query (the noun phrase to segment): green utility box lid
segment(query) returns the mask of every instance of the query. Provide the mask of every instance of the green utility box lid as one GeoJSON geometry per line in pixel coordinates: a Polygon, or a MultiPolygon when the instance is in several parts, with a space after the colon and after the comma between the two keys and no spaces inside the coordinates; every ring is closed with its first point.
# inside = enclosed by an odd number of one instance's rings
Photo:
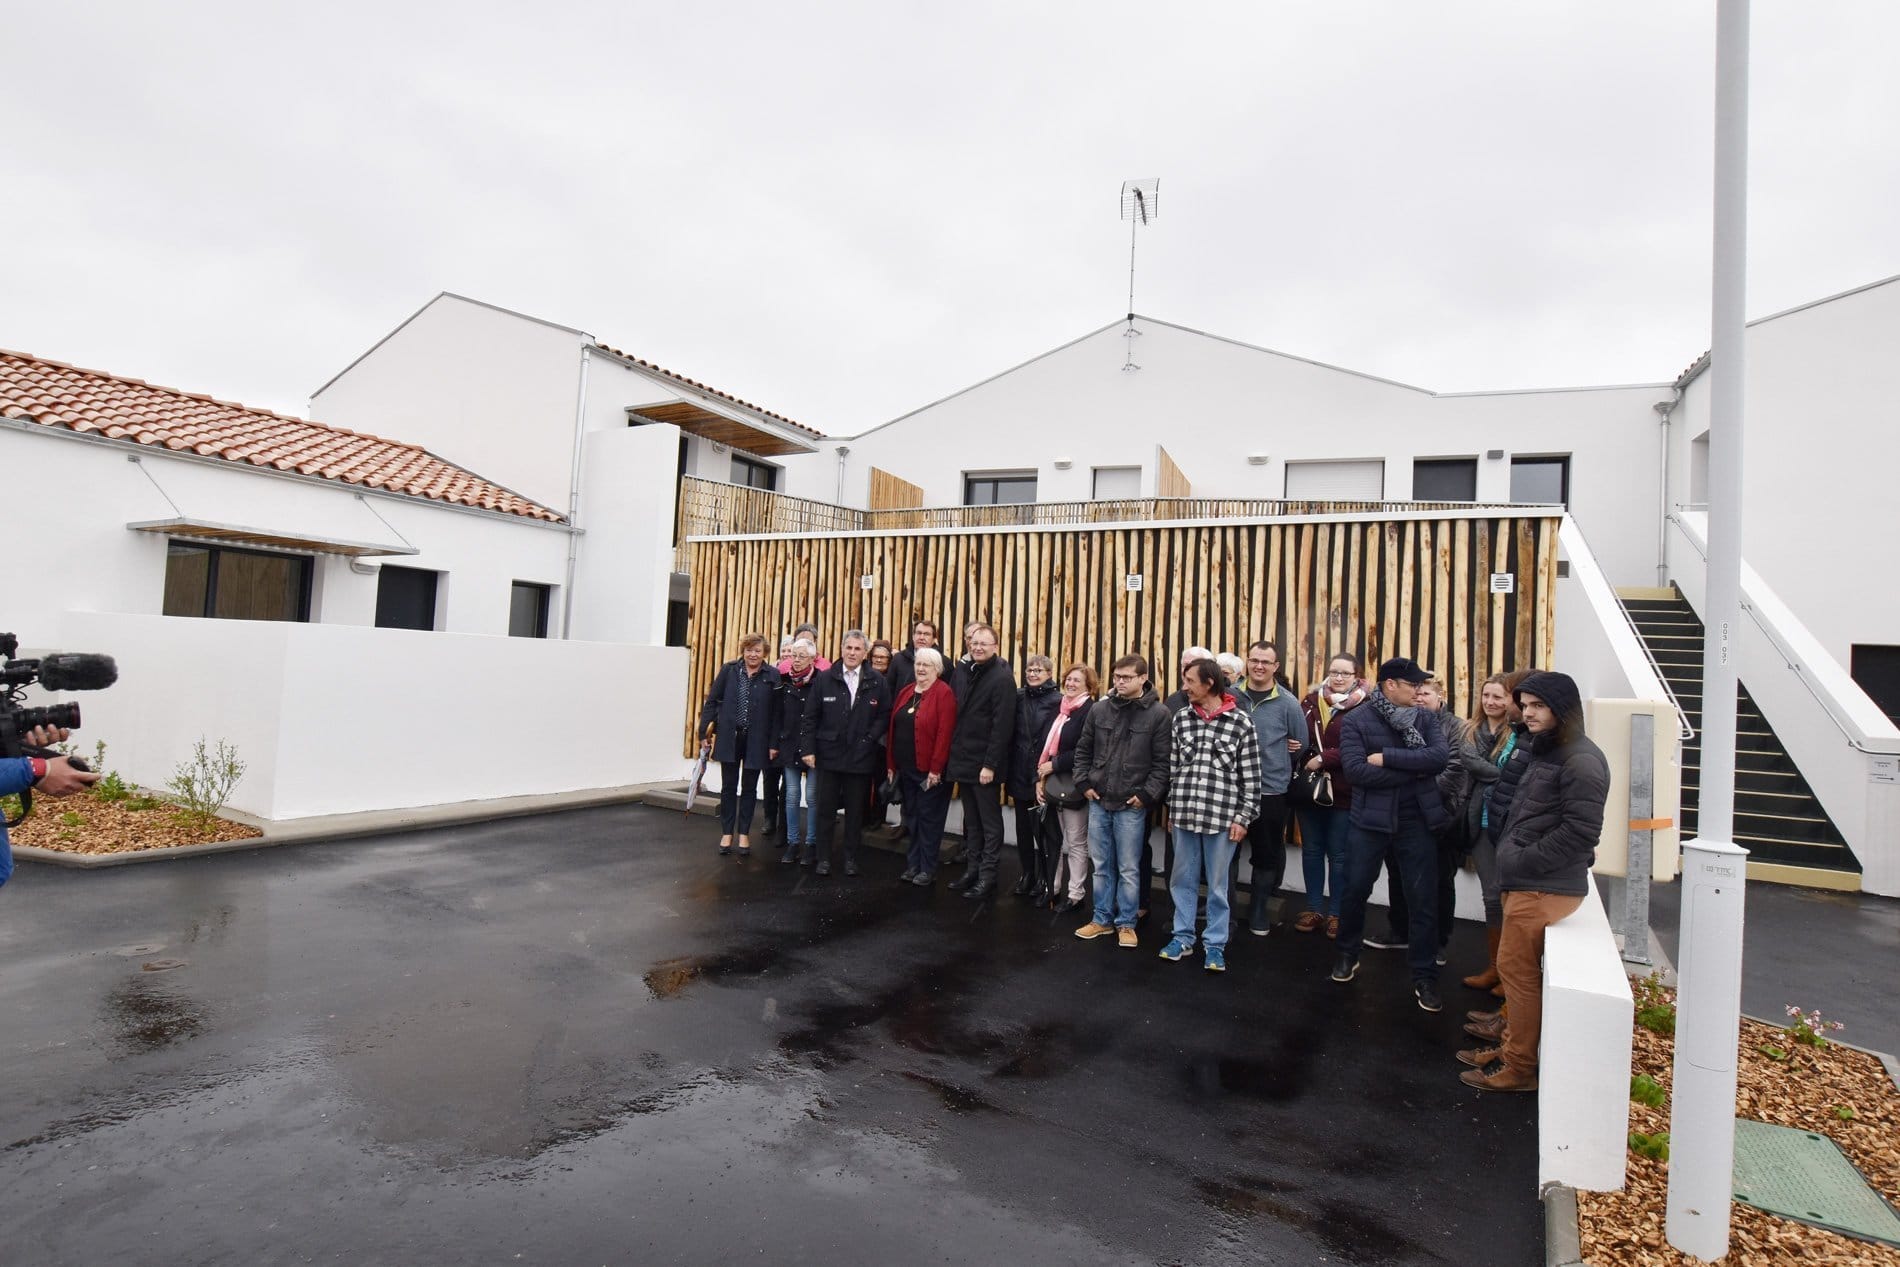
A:
{"type": "Polygon", "coordinates": [[[1778,1216],[1823,1228],[1850,1237],[1900,1246],[1900,1216],[1879,1191],[1872,1187],[1834,1141],[1818,1133],[1739,1118],[1735,1124],[1733,1187],[1735,1200],[1778,1216]]]}

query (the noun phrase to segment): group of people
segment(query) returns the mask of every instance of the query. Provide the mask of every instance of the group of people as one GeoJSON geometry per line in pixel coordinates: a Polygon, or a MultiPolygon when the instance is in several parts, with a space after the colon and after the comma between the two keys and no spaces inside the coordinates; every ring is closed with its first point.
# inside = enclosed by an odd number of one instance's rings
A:
{"type": "Polygon", "coordinates": [[[1292,928],[1335,940],[1333,981],[1352,982],[1364,947],[1406,949],[1415,1005],[1436,1013],[1458,871],[1469,862],[1478,874],[1487,926],[1487,965],[1463,982],[1503,1001],[1468,1014],[1465,1082],[1490,1091],[1535,1089],[1544,929],[1581,905],[1608,794],[1608,764],[1584,732],[1580,691],[1564,673],[1524,671],[1487,678],[1469,721],[1446,713],[1444,684],[1405,656],[1386,660],[1369,679],[1353,653],[1334,654],[1323,680],[1302,696],[1290,687],[1274,642],[1255,641],[1241,658],[1193,646],[1181,657],[1178,689],[1163,699],[1141,654],[1116,659],[1105,690],[1092,667],[1027,656],[1020,687],[990,625],[967,625],[962,656],[947,661],[935,623],[918,620],[904,649],[848,631],[834,663],[819,654],[817,629],[801,625],[769,664],[763,635],[748,635],[717,675],[698,715],[701,743],[722,768],[720,852],[746,856],[763,779],[766,835],[783,832],[781,863],[855,876],[867,817],[900,807],[894,834],[908,843],[901,883],[932,886],[944,862],[943,834],[953,787],[963,809],[964,865],[951,887],[977,901],[996,892],[1005,840],[1003,793],[1012,801],[1020,873],[1014,894],[1062,911],[1091,908],[1076,937],[1137,948],[1152,873],[1152,832],[1160,827],[1174,918],[1160,957],[1225,971],[1240,846],[1246,843],[1252,870],[1247,926],[1258,937],[1275,931],[1268,904],[1283,879],[1289,826],[1297,823],[1306,901],[1292,928]],[[1368,937],[1367,908],[1382,871],[1388,876],[1388,929],[1368,937]]]}

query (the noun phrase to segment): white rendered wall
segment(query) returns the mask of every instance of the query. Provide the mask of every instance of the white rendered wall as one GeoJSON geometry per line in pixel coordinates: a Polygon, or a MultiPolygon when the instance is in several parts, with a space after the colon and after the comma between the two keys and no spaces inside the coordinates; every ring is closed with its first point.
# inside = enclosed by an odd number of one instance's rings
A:
{"type": "Polygon", "coordinates": [[[442,295],[311,399],[311,417],[322,422],[423,446],[439,456],[562,513],[568,508],[581,353],[586,336],[451,295],[442,295]]]}
{"type": "Polygon", "coordinates": [[[1624,967],[1593,879],[1579,910],[1547,929],[1543,966],[1543,1013],[1539,1078],[1539,1191],[1553,1182],[1588,1191],[1616,1191],[1625,1185],[1633,1000],[1624,967]]]}
{"type": "Polygon", "coordinates": [[[572,638],[659,644],[665,641],[668,592],[674,556],[672,537],[678,488],[676,474],[680,431],[675,425],[659,424],[588,432],[584,437],[581,513],[588,530],[581,539],[575,585],[572,638]]]}
{"type": "MultiPolygon", "coordinates": [[[[1650,584],[1655,576],[1658,433],[1651,405],[1671,394],[1657,386],[1442,396],[1138,318],[1137,374],[1121,370],[1127,342],[1116,325],[894,422],[846,440],[845,502],[866,505],[869,468],[877,466],[923,487],[927,506],[960,504],[964,471],[1035,469],[1041,501],[1088,500],[1093,466],[1141,465],[1146,489],[1153,489],[1157,444],[1164,445],[1199,496],[1277,498],[1284,494],[1287,461],[1383,458],[1387,499],[1409,499],[1414,458],[1477,457],[1479,501],[1507,501],[1511,455],[1571,455],[1571,508],[1615,584],[1650,584]],[[1269,459],[1256,467],[1245,459],[1260,452],[1269,459]],[[1493,448],[1506,452],[1501,461],[1483,458],[1493,448]],[[1073,462],[1066,472],[1053,466],[1060,457],[1073,462]]],[[[786,459],[786,493],[832,501],[836,490],[836,444],[817,454],[786,459]]]]}
{"type": "Polygon", "coordinates": [[[111,650],[120,663],[121,681],[107,691],[84,694],[82,744],[105,740],[111,765],[142,786],[161,786],[198,736],[234,743],[250,767],[230,803],[236,810],[275,820],[621,786],[673,777],[679,768],[675,720],[684,704],[686,657],[684,649],[265,622],[212,621],[71,611],[57,626],[61,644],[111,650]],[[522,738],[536,714],[555,719],[558,743],[522,738]]]}
{"type": "MultiPolygon", "coordinates": [[[[348,484],[282,478],[236,464],[183,459],[152,448],[90,442],[48,429],[0,427],[0,469],[20,475],[10,488],[7,523],[34,527],[17,535],[59,542],[60,564],[10,570],[6,620],[28,645],[50,645],[46,634],[68,609],[161,614],[167,538],[126,529],[128,522],[184,517],[273,531],[420,548],[418,555],[391,557],[390,563],[441,571],[439,603],[447,632],[507,633],[512,580],[536,581],[558,587],[564,582],[566,531],[517,517],[463,513],[417,499],[360,498],[348,484]]],[[[311,619],[319,623],[373,625],[378,579],[353,572],[343,557],[322,554],[315,559],[311,619]]]]}
{"type": "MultiPolygon", "coordinates": [[[[1747,334],[1743,555],[1840,664],[1850,665],[1852,643],[1900,645],[1900,589],[1883,581],[1900,528],[1894,512],[1889,454],[1900,407],[1900,278],[1750,324],[1747,334]]],[[[1709,374],[1690,383],[1673,429],[1672,500],[1690,502],[1689,444],[1708,430],[1709,374]]],[[[1699,559],[1671,561],[1699,569],[1699,559]]]]}

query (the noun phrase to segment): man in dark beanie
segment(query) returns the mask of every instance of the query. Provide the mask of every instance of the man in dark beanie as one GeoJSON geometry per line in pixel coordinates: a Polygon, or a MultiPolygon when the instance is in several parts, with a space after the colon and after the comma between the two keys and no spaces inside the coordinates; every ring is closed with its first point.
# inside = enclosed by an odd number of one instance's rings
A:
{"type": "Polygon", "coordinates": [[[1496,853],[1504,918],[1497,965],[1509,1005],[1507,1016],[1468,1025],[1467,1031],[1484,1040],[1501,1035],[1501,1045],[1458,1052],[1459,1060],[1474,1067],[1460,1076],[1467,1085],[1494,1091],[1536,1090],[1541,1017],[1541,961],[1547,927],[1575,912],[1588,894],[1588,875],[1602,828],[1610,778],[1608,765],[1600,749],[1585,735],[1582,700],[1574,680],[1559,672],[1535,672],[1526,677],[1514,693],[1530,742],[1530,752],[1496,853]]]}

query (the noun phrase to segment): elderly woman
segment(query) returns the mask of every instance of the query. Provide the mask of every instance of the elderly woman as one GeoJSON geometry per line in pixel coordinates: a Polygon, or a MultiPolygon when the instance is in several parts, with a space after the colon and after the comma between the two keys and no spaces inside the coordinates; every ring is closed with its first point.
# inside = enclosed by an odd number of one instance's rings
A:
{"type": "Polygon", "coordinates": [[[1089,896],[1088,815],[1086,799],[1074,788],[1074,754],[1099,690],[1099,682],[1091,667],[1077,664],[1064,674],[1058,710],[1042,743],[1037,770],[1039,799],[1044,806],[1045,821],[1041,840],[1044,856],[1043,875],[1047,877],[1050,907],[1062,913],[1080,907],[1089,896]]]}
{"type": "Polygon", "coordinates": [[[780,863],[795,864],[802,849],[815,849],[815,773],[799,759],[799,731],[809,692],[815,678],[819,659],[814,642],[800,637],[789,647],[781,676],[777,764],[783,772],[782,795],[784,830],[780,863]]]}
{"type": "Polygon", "coordinates": [[[942,681],[943,657],[935,648],[921,648],[914,654],[914,679],[899,692],[894,702],[887,743],[887,768],[898,781],[903,803],[912,811],[912,827],[905,869],[898,879],[924,888],[932,885],[939,863],[939,849],[949,802],[949,789],[943,778],[957,713],[957,702],[948,684],[942,681]]]}
{"type": "Polygon", "coordinates": [[[719,672],[699,713],[699,733],[702,749],[708,749],[721,768],[720,814],[722,831],[720,854],[730,854],[736,833],[740,857],[749,856],[751,826],[760,771],[778,758],[778,671],[765,663],[766,643],[761,634],[748,634],[741,640],[739,658],[725,664],[719,672]]]}
{"type": "Polygon", "coordinates": [[[1018,693],[1016,718],[1006,787],[1014,806],[1015,827],[1021,874],[1013,892],[1018,897],[1029,897],[1039,904],[1048,899],[1048,888],[1042,872],[1038,840],[1045,815],[1038,803],[1037,788],[1040,754],[1060,702],[1052,661],[1045,655],[1028,655],[1024,663],[1024,684],[1018,693]]]}

